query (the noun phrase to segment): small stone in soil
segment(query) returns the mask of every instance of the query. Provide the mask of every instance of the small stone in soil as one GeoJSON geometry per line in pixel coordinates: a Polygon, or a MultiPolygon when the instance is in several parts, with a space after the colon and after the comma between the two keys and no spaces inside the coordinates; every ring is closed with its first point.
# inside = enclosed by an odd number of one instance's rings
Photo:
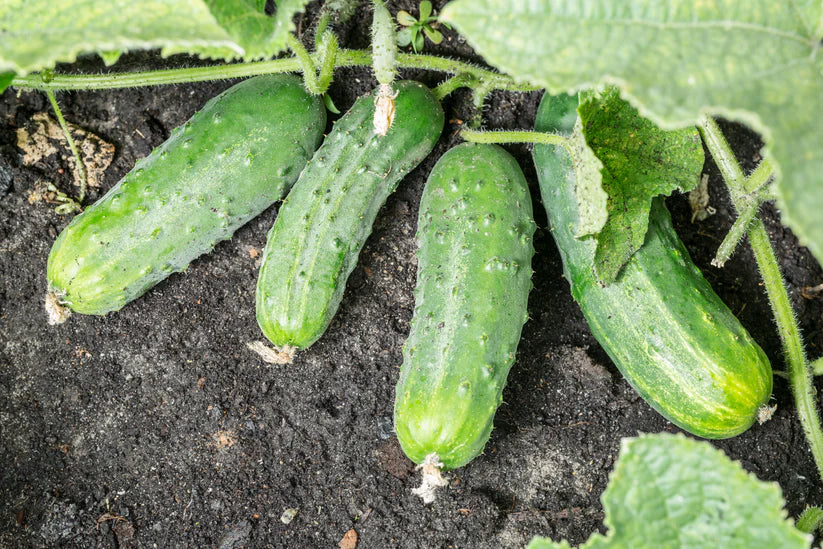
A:
{"type": "Polygon", "coordinates": [[[283,512],[279,520],[284,524],[290,524],[296,516],[298,512],[298,508],[286,508],[283,512]]]}
{"type": "Polygon", "coordinates": [[[391,415],[383,415],[378,417],[376,421],[377,425],[377,429],[379,438],[384,440],[388,439],[392,437],[394,433],[393,420],[391,415]]]}

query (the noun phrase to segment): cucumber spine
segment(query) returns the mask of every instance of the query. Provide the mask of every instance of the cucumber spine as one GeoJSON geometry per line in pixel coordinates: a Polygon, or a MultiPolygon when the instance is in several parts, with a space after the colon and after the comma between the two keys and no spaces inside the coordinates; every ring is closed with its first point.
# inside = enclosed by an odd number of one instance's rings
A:
{"type": "Polygon", "coordinates": [[[213,98],[185,124],[173,130],[170,138],[137,163],[131,171],[99,200],[73,219],[56,240],[49,255],[47,272],[49,295],[46,301],[55,322],[66,308],[82,314],[102,314],[119,309],[171,274],[183,270],[193,259],[210,250],[218,241],[230,238],[234,231],[279,199],[295,180],[320,141],[325,125],[325,111],[321,100],[306,93],[299,78],[291,75],[264,75],[245,80],[213,98]]]}

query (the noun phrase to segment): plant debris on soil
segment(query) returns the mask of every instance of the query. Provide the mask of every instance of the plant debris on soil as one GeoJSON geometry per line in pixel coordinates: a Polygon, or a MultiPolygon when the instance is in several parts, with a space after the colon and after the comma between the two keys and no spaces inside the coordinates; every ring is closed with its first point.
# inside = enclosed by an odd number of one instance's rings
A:
{"type": "MultiPolygon", "coordinates": [[[[27,200],[44,178],[71,196],[74,191],[69,155],[56,153],[28,166],[17,146],[17,133],[37,113],[49,110],[45,94],[7,89],[0,100],[0,383],[0,547],[217,547],[476,548],[523,547],[534,534],[581,543],[595,530],[603,531],[600,499],[622,439],[640,432],[678,431],[637,396],[593,339],[562,275],[561,262],[548,229],[528,146],[509,145],[529,180],[538,227],[529,316],[486,452],[464,468],[448,473],[449,485],[430,506],[411,493],[420,476],[401,451],[391,428],[394,390],[413,307],[417,209],[425,178],[440,155],[459,142],[460,121],[472,118],[471,96],[460,90],[443,101],[448,123],[434,153],[403,181],[382,210],[349,283],[340,309],[326,335],[288,364],[270,365],[246,345],[261,338],[253,309],[259,254],[278,209],[275,205],[213,250],[118,312],[101,317],[74,315],[61,326],[48,326],[43,308],[46,261],[53,242],[72,217],[56,215],[48,202],[27,200]]],[[[116,153],[98,188],[90,188],[90,205],[209,99],[235,82],[219,82],[58,95],[66,119],[115,146],[116,153]]],[[[722,270],[709,264],[735,217],[715,166],[707,162],[709,206],[717,213],[692,224],[692,209],[685,195],[669,199],[676,227],[704,275],[765,350],[776,370],[785,369],[780,344],[751,252],[742,245],[722,270]]],[[[823,490],[795,412],[787,382],[776,376],[772,419],[731,440],[712,442],[760,478],[780,483],[792,515],[823,501],[823,490]]],[[[768,206],[764,213],[812,359],[823,354],[823,301],[816,289],[823,281],[820,267],[768,206]]],[[[494,93],[489,97],[483,123],[490,129],[531,128],[540,94],[494,93]]],[[[329,92],[341,111],[377,84],[368,69],[340,69],[329,92]]],[[[139,53],[124,56],[113,70],[139,70],[204,63],[195,59],[139,53]]],[[[743,126],[722,124],[746,170],[759,160],[760,140],[743,126]]],[[[369,18],[365,12],[340,31],[342,45],[366,47],[369,18]]],[[[453,32],[444,30],[445,40],[427,52],[481,61],[453,32]]],[[[97,58],[89,57],[61,71],[94,72],[109,70],[97,58]]],[[[436,86],[443,75],[405,70],[402,76],[436,86]]],[[[311,29],[317,11],[309,11],[300,25],[311,29]]],[[[393,8],[415,10],[414,2],[397,2],[393,8]]]]}

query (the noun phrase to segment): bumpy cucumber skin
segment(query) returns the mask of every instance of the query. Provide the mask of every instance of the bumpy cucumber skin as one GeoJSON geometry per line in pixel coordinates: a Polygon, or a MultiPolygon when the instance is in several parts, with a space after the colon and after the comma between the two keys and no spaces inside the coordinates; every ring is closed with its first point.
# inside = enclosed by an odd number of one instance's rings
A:
{"type": "MultiPolygon", "coordinates": [[[[624,268],[617,281],[606,287],[599,286],[593,271],[595,243],[591,240],[579,240],[574,237],[578,220],[574,173],[569,155],[560,147],[535,145],[534,157],[543,200],[564,265],[564,274],[593,334],[624,376],[641,396],[663,416],[686,431],[705,438],[720,439],[734,436],[747,430],[755,420],[760,406],[767,402],[772,392],[772,373],[769,361],[762,350],[714,291],[695,265],[672,227],[670,214],[661,199],[654,199],[646,241],[624,268]]],[[[568,135],[572,132],[576,119],[577,97],[564,95],[551,98],[547,95],[540,104],[536,121],[536,130],[568,135]]]]}
{"type": "Polygon", "coordinates": [[[207,102],[186,124],[173,130],[170,138],[142,160],[102,198],[79,215],[65,228],[54,244],[49,257],[47,273],[50,290],[75,312],[98,315],[117,310],[174,272],[182,271],[196,257],[211,250],[218,241],[230,238],[234,231],[278,200],[289,189],[320,142],[325,128],[325,110],[321,100],[306,93],[299,78],[288,75],[266,75],[245,80],[207,102]]]}
{"type": "Polygon", "coordinates": [[[343,295],[346,281],[369,234],[378,211],[403,177],[429,154],[440,135],[444,120],[442,108],[429,89],[417,82],[403,81],[394,86],[397,92],[395,121],[385,136],[374,134],[373,123],[375,94],[359,98],[348,112],[339,120],[309,163],[283,204],[269,234],[258,279],[256,299],[258,323],[265,336],[278,347],[307,348],[324,333],[336,312],[343,295]]]}
{"type": "Polygon", "coordinates": [[[482,452],[491,432],[494,415],[502,400],[502,391],[515,356],[523,324],[528,319],[527,304],[531,286],[534,224],[528,185],[516,160],[496,145],[461,144],[447,152],[437,163],[428,179],[421,201],[418,225],[418,269],[414,312],[409,336],[403,348],[404,360],[396,390],[394,417],[396,434],[407,457],[420,464],[433,452],[448,470],[466,464],[482,452]]]}

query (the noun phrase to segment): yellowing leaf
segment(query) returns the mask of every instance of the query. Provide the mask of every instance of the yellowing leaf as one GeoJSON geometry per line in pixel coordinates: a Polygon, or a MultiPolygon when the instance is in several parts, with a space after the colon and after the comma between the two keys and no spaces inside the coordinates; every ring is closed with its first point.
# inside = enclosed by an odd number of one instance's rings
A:
{"type": "Polygon", "coordinates": [[[244,50],[243,59],[250,60],[274,56],[286,48],[286,36],[295,29],[293,19],[296,14],[302,11],[308,0],[280,0],[273,18],[264,13],[265,1],[255,0],[204,0],[219,24],[225,28],[229,34],[244,50]]]}

